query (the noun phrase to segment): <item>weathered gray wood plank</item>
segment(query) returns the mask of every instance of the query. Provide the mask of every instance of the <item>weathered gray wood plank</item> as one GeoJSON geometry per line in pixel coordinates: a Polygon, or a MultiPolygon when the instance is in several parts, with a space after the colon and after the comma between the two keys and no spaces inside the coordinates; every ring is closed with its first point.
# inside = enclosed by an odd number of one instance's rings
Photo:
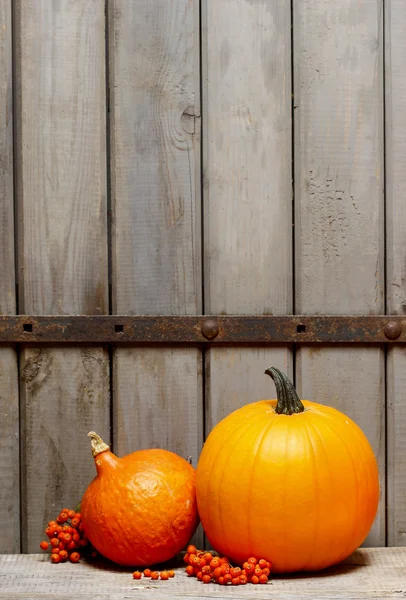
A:
{"type": "MultiPolygon", "coordinates": [[[[125,3],[112,0],[109,15],[111,112],[113,276],[113,312],[120,314],[199,314],[201,310],[200,133],[199,47],[199,4],[197,0],[130,0],[125,3]]],[[[142,447],[159,446],[192,458],[195,466],[202,443],[203,429],[203,410],[201,354],[197,349],[162,349],[119,348],[115,350],[114,371],[114,448],[120,456],[142,447]]]]}
{"type": "MultiPolygon", "coordinates": [[[[15,314],[16,309],[15,298],[14,226],[13,205],[13,128],[12,83],[12,45],[11,0],[0,0],[0,173],[0,315],[15,314]]],[[[19,424],[17,362],[15,350],[10,348],[0,348],[0,505],[2,509],[0,513],[0,552],[9,553],[20,551],[19,498],[19,424]]]]}
{"type": "MultiPolygon", "coordinates": [[[[406,53],[406,14],[402,0],[389,0],[385,4],[386,45],[385,50],[385,62],[386,154],[387,276],[387,313],[401,315],[406,313],[406,272],[405,263],[406,245],[405,241],[406,229],[406,208],[404,195],[406,183],[406,74],[404,58],[406,53]]],[[[406,353],[403,347],[393,347],[388,350],[388,379],[387,383],[388,405],[387,441],[388,471],[388,509],[387,518],[388,528],[387,537],[389,546],[406,544],[406,433],[406,353]]]]}
{"type": "MultiPolygon", "coordinates": [[[[266,3],[253,0],[224,0],[220,2],[203,2],[203,57],[204,153],[205,311],[210,314],[279,314],[292,312],[292,261],[291,117],[290,56],[290,3],[266,3]]],[[[272,363],[285,370],[291,369],[291,352],[286,348],[236,349],[216,348],[208,351],[206,357],[206,388],[207,400],[206,431],[210,430],[220,419],[245,403],[274,396],[275,392],[263,372],[272,363]]]]}
{"type": "Polygon", "coordinates": [[[259,2],[255,0],[224,0],[220,2],[203,1],[203,96],[205,129],[204,138],[204,187],[205,277],[206,312],[230,314],[283,314],[292,311],[292,271],[291,151],[290,22],[290,3],[259,2]]]}
{"type": "Polygon", "coordinates": [[[282,350],[278,348],[245,348],[233,347],[231,348],[214,348],[209,351],[209,360],[207,360],[206,379],[206,425],[208,432],[221,420],[235,410],[246,404],[263,399],[272,399],[276,397],[275,387],[269,377],[264,374],[265,369],[271,365],[275,366],[292,378],[293,374],[293,362],[290,350],[282,350]]]}
{"type": "MultiPolygon", "coordinates": [[[[108,309],[105,143],[105,26],[104,3],[93,0],[30,0],[15,2],[17,110],[17,191],[19,218],[19,263],[20,311],[30,314],[104,314],[108,309]]],[[[64,505],[76,503],[95,473],[86,435],[90,428],[109,438],[109,398],[108,353],[103,348],[26,348],[21,356],[21,379],[23,442],[23,551],[37,550],[47,520],[54,518],[64,505]]]]}
{"type": "MultiPolygon", "coordinates": [[[[383,187],[382,0],[333,0],[327,4],[318,0],[294,0],[295,128],[295,153],[296,313],[301,314],[375,314],[384,311],[384,255],[383,187]]],[[[368,436],[378,460],[381,474],[381,503],[378,516],[366,544],[379,546],[385,543],[385,467],[384,352],[378,348],[325,348],[317,350],[304,347],[298,351],[297,376],[299,392],[306,398],[335,406],[352,416],[368,436]]]]}
{"type": "Polygon", "coordinates": [[[251,585],[224,588],[215,584],[205,585],[193,578],[187,577],[183,568],[177,569],[174,579],[168,581],[134,580],[131,575],[131,570],[119,570],[112,565],[82,562],[76,565],[69,564],[53,565],[49,562],[49,557],[36,555],[0,556],[0,600],[54,600],[55,594],[62,600],[94,598],[98,600],[117,600],[151,598],[157,600],[206,598],[219,599],[227,596],[236,600],[264,598],[279,600],[336,600],[397,599],[406,595],[406,548],[383,548],[356,551],[345,563],[319,574],[274,579],[265,586],[256,587],[251,585]]]}

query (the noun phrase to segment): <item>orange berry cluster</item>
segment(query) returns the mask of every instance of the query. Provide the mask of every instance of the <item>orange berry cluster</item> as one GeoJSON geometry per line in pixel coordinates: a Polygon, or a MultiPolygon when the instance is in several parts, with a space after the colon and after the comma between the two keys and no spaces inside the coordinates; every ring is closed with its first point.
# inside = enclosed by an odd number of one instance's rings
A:
{"type": "Polygon", "coordinates": [[[142,576],[150,578],[152,580],[157,580],[159,579],[164,580],[168,580],[176,575],[173,570],[164,570],[160,572],[156,571],[152,571],[148,568],[143,571],[136,571],[132,574],[134,579],[141,579],[142,576]]]}
{"type": "Polygon", "coordinates": [[[233,567],[227,557],[218,557],[209,552],[197,550],[195,546],[189,545],[183,560],[187,564],[186,573],[190,576],[195,576],[199,580],[207,584],[213,582],[223,585],[244,585],[248,583],[257,584],[267,584],[272,566],[269,561],[262,559],[258,560],[253,557],[248,558],[246,562],[243,563],[242,568],[238,566],[233,567]]]}
{"type": "MultiPolygon", "coordinates": [[[[55,520],[49,522],[45,532],[50,541],[41,541],[40,548],[45,551],[51,549],[51,562],[57,564],[68,560],[73,563],[78,563],[81,557],[78,550],[83,551],[85,547],[89,547],[89,542],[84,531],[80,513],[64,508],[55,520]]],[[[98,555],[93,550],[92,556],[98,555]]]]}

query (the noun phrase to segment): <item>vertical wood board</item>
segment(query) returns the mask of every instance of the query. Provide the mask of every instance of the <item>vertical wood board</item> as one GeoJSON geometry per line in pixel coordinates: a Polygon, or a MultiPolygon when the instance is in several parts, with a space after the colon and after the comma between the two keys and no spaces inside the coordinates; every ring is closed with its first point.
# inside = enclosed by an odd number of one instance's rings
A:
{"type": "MultiPolygon", "coordinates": [[[[108,311],[105,121],[105,25],[104,4],[96,0],[30,0],[15,2],[17,142],[16,166],[17,176],[20,311],[29,314],[103,314],[108,311]]],[[[90,428],[109,438],[109,399],[108,354],[104,348],[26,348],[21,355],[21,382],[23,442],[23,551],[32,551],[37,548],[47,521],[55,517],[64,505],[77,502],[95,473],[86,435],[90,428]]]]}
{"type": "MultiPolygon", "coordinates": [[[[292,312],[292,228],[290,9],[289,3],[265,3],[252,0],[225,0],[221,2],[204,2],[202,6],[203,81],[204,165],[204,263],[205,313],[212,314],[283,314],[292,312]]],[[[206,432],[210,431],[219,420],[243,404],[264,397],[274,397],[274,391],[263,371],[273,363],[286,370],[291,369],[291,354],[288,348],[245,349],[241,348],[216,348],[208,351],[206,357],[206,432]]]]}
{"type": "Polygon", "coordinates": [[[228,0],[213,2],[206,0],[203,4],[203,47],[204,157],[205,308],[207,313],[242,314],[284,314],[292,311],[292,250],[291,111],[290,48],[290,3],[260,2],[253,0],[228,0]]]}
{"type": "MultiPolygon", "coordinates": [[[[333,0],[327,4],[321,0],[294,0],[294,34],[295,194],[295,231],[296,313],[301,314],[378,314],[384,311],[384,301],[383,140],[382,0],[333,0]]],[[[381,476],[381,501],[379,513],[366,544],[379,546],[385,544],[385,465],[384,354],[382,348],[340,347],[317,349],[302,347],[298,352],[297,371],[298,390],[310,399],[335,406],[353,417],[368,436],[378,460],[381,476]]]]}
{"type": "MultiPolygon", "coordinates": [[[[110,3],[109,26],[111,111],[112,248],[113,312],[120,314],[199,314],[202,307],[201,255],[200,148],[199,2],[195,0],[130,0],[124,4],[116,0],[110,3]]],[[[202,443],[203,431],[202,360],[200,350],[179,348],[116,348],[113,365],[114,391],[114,448],[120,456],[140,448],[156,446],[171,450],[185,457],[191,455],[195,466],[202,443]]],[[[200,533],[195,542],[201,544],[200,533]]]]}
{"type": "Polygon", "coordinates": [[[111,122],[113,229],[113,312],[131,314],[194,314],[201,311],[200,135],[199,52],[199,25],[198,2],[185,0],[130,0],[124,4],[116,0],[111,3],[109,23],[110,57],[111,122]]]}
{"type": "MultiPolygon", "coordinates": [[[[386,246],[387,270],[387,313],[401,315],[406,314],[406,207],[405,203],[406,175],[406,74],[404,57],[406,53],[406,15],[404,3],[400,0],[388,0],[385,4],[385,76],[386,190],[387,242],[386,246]]],[[[402,546],[406,545],[406,418],[406,399],[405,390],[406,356],[405,349],[401,347],[394,347],[389,349],[387,357],[387,370],[388,374],[387,389],[388,398],[387,451],[388,510],[387,515],[388,530],[387,535],[388,545],[402,546]]]]}
{"type": "MultiPolygon", "coordinates": [[[[12,27],[11,0],[0,0],[0,174],[0,314],[4,315],[15,314],[16,309],[15,296],[14,224],[13,205],[13,110],[12,87],[12,27]]],[[[0,553],[20,552],[19,461],[19,421],[17,360],[14,348],[0,348],[0,505],[2,509],[0,515],[0,553]]]]}

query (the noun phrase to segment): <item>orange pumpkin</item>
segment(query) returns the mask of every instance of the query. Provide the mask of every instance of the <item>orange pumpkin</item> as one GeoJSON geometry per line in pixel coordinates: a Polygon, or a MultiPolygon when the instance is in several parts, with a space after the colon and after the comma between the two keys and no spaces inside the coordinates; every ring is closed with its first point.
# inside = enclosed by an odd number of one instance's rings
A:
{"type": "Polygon", "coordinates": [[[81,513],[84,530],[93,546],[105,557],[123,566],[150,565],[171,559],[186,545],[196,529],[198,522],[195,492],[195,470],[186,460],[171,452],[160,449],[141,450],[120,458],[114,455],[96,433],[90,432],[92,451],[97,471],[97,475],[87,488],[81,503],[81,513]]]}
{"type": "Polygon", "coordinates": [[[364,541],[375,518],[379,499],[379,481],[377,464],[372,448],[360,428],[349,418],[334,408],[307,401],[301,402],[293,386],[286,376],[273,366],[264,371],[274,379],[278,400],[263,400],[240,408],[221,421],[209,434],[197,466],[196,492],[200,518],[207,537],[217,551],[240,563],[248,556],[263,557],[272,562],[274,571],[280,573],[319,570],[344,560],[364,541]]]}

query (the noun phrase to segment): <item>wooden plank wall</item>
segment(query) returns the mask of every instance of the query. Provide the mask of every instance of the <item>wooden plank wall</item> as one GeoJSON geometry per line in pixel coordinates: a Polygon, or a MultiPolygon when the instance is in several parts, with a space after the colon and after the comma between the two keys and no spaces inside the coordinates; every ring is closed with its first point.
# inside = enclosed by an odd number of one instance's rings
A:
{"type": "MultiPolygon", "coordinates": [[[[406,17],[402,0],[294,0],[290,3],[239,0],[0,0],[0,269],[0,313],[5,314],[384,314],[406,314],[405,238],[406,70],[404,65],[406,17]]],[[[204,437],[221,417],[247,402],[274,395],[273,386],[263,372],[272,363],[290,374],[304,397],[336,406],[357,420],[370,439],[381,469],[381,502],[378,516],[365,545],[405,545],[406,537],[406,399],[405,386],[406,350],[401,347],[297,346],[250,348],[103,348],[0,347],[0,552],[36,552],[44,524],[64,505],[74,505],[95,473],[86,435],[90,428],[100,432],[120,455],[144,447],[161,446],[197,461],[204,437]]]]}

